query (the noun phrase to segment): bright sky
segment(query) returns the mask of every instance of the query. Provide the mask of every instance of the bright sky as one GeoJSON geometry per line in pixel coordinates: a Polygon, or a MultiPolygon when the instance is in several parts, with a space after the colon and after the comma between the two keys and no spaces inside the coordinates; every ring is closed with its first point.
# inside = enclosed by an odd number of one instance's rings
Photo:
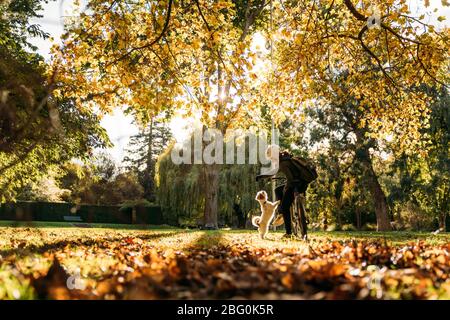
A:
{"type": "MultiPolygon", "coordinates": [[[[129,141],[130,137],[138,132],[138,128],[132,124],[133,117],[125,115],[122,111],[117,109],[112,115],[107,115],[102,119],[101,124],[107,131],[110,138],[114,145],[109,151],[116,161],[120,163],[124,156],[124,151],[129,141]]],[[[32,20],[32,22],[40,24],[45,31],[49,33],[54,40],[55,43],[60,43],[60,37],[63,32],[63,24],[64,16],[71,15],[72,0],[58,0],[44,4],[43,18],[32,20]]],[[[48,60],[50,57],[50,49],[52,45],[51,40],[44,40],[40,38],[33,38],[29,41],[38,47],[38,52],[48,60]]]]}
{"type": "MultiPolygon", "coordinates": [[[[132,117],[124,115],[122,111],[116,110],[113,114],[105,116],[101,122],[102,126],[106,129],[114,146],[110,152],[117,162],[121,162],[124,155],[124,148],[127,146],[130,136],[138,132],[137,127],[132,124],[132,117]]],[[[34,20],[31,22],[40,24],[46,32],[49,32],[55,43],[60,43],[60,37],[63,32],[63,28],[64,16],[73,15],[72,8],[73,0],[57,0],[44,4],[43,18],[34,20]]],[[[438,25],[444,24],[448,25],[450,18],[450,7],[442,7],[441,0],[430,0],[430,6],[425,10],[420,4],[424,1],[410,0],[409,3],[413,13],[423,13],[425,12],[429,14],[429,22],[438,25]],[[444,16],[448,18],[442,23],[437,22],[437,16],[444,16]],[[434,8],[438,9],[437,13],[433,14],[434,8]]],[[[175,138],[179,141],[186,133],[182,128],[192,127],[192,122],[184,120],[180,117],[176,117],[170,125],[175,138]]],[[[29,40],[38,48],[38,52],[47,59],[49,59],[50,48],[53,43],[49,40],[45,40],[38,38],[33,38],[29,40]]],[[[263,42],[264,40],[257,37],[256,42],[263,42]]],[[[82,4],[87,1],[81,0],[82,4]]]]}

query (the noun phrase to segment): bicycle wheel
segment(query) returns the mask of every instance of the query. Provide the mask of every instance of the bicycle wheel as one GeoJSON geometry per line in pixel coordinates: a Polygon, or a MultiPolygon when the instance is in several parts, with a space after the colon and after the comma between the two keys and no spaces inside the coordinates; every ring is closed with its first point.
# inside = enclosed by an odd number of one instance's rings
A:
{"type": "Polygon", "coordinates": [[[290,209],[291,219],[291,228],[293,235],[298,236],[299,234],[300,225],[299,224],[299,216],[298,211],[299,213],[297,197],[295,197],[290,209]]]}
{"type": "Polygon", "coordinates": [[[295,208],[299,229],[300,227],[301,236],[303,240],[307,240],[307,225],[306,212],[304,204],[304,195],[300,194],[296,196],[295,201],[295,208]]]}
{"type": "Polygon", "coordinates": [[[307,224],[306,213],[302,199],[299,199],[301,203],[300,204],[300,211],[299,209],[300,215],[300,223],[302,238],[305,240],[307,240],[307,224]]]}

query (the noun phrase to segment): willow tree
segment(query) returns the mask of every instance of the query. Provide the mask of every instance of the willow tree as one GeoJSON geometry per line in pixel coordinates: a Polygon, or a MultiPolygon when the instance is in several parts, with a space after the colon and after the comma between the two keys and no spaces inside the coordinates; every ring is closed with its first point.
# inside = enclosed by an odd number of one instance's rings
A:
{"type": "MultiPolygon", "coordinates": [[[[370,11],[369,1],[361,1],[356,7],[351,0],[268,1],[264,0],[220,0],[163,1],[149,0],[122,1],[116,0],[89,0],[89,14],[82,14],[67,31],[61,50],[55,50],[55,65],[62,63],[64,67],[60,80],[66,83],[66,95],[108,112],[113,105],[125,105],[134,110],[150,110],[156,114],[165,108],[183,109],[187,115],[199,110],[205,125],[223,132],[231,126],[247,126],[258,113],[259,101],[270,105],[272,116],[278,121],[297,114],[301,104],[320,103],[340,95],[339,88],[330,86],[326,80],[337,71],[348,70],[347,87],[351,88],[351,94],[369,106],[371,111],[363,120],[377,132],[394,132],[401,143],[414,141],[418,136],[418,116],[425,110],[426,96],[409,89],[423,82],[443,83],[444,64],[448,62],[448,28],[439,32],[425,22],[424,17],[414,17],[404,0],[370,1],[379,9],[370,11]],[[255,67],[258,55],[251,48],[251,37],[261,25],[274,53],[272,63],[265,70],[268,74],[259,79],[255,67]],[[267,30],[269,10],[272,14],[272,30],[267,30]]],[[[218,186],[219,166],[212,165],[203,167],[210,186],[206,193],[205,221],[208,226],[217,227],[218,186]]],[[[377,219],[379,231],[389,229],[387,212],[380,212],[377,219]]]]}
{"type": "MultiPolygon", "coordinates": [[[[205,178],[204,172],[199,165],[187,164],[175,165],[171,160],[170,154],[174,145],[172,144],[158,159],[156,166],[156,178],[158,194],[158,201],[163,210],[163,214],[166,222],[173,224],[193,224],[202,219],[205,203],[205,196],[206,190],[210,187],[210,183],[205,178]],[[189,201],[185,201],[188,197],[189,201]]],[[[228,164],[222,167],[219,177],[219,191],[221,196],[218,200],[218,220],[227,225],[232,225],[234,221],[235,215],[233,208],[233,204],[238,204],[246,218],[251,210],[259,207],[258,203],[254,200],[255,192],[260,185],[254,178],[258,173],[259,167],[251,164],[239,165],[228,164]]]]}

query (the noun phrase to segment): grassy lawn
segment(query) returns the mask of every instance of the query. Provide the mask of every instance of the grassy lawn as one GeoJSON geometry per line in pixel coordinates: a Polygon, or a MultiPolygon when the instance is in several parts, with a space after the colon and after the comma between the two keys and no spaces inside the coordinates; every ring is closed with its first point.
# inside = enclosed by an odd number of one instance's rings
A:
{"type": "MultiPolygon", "coordinates": [[[[49,222],[37,221],[31,222],[9,221],[0,221],[0,227],[27,227],[50,228],[73,228],[76,223],[72,222],[49,222]]],[[[169,229],[177,229],[177,228],[165,225],[141,225],[119,224],[110,224],[90,223],[89,226],[93,228],[100,228],[123,229],[132,229],[145,230],[152,229],[150,230],[169,229]]]]}
{"type": "Polygon", "coordinates": [[[255,231],[228,230],[214,231],[191,231],[171,228],[106,225],[94,225],[90,228],[78,228],[69,223],[42,223],[13,225],[8,222],[0,222],[0,299],[132,299],[201,298],[245,298],[280,299],[298,298],[317,299],[450,299],[450,234],[441,234],[402,232],[383,233],[367,232],[313,232],[310,236],[310,242],[281,240],[282,232],[270,233],[267,240],[260,240],[255,231]]]}

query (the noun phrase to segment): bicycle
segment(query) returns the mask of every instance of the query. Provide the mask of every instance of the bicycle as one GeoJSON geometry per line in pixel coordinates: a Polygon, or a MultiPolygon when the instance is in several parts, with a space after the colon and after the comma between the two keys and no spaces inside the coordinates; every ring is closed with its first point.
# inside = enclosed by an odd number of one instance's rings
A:
{"type": "MultiPolygon", "coordinates": [[[[305,195],[296,191],[294,193],[294,200],[290,208],[291,222],[291,229],[294,236],[299,237],[299,232],[301,239],[308,241],[307,230],[308,221],[306,217],[305,200],[305,195]]],[[[275,177],[271,180],[285,180],[285,178],[281,177],[275,177]]]]}
{"type": "Polygon", "coordinates": [[[291,206],[291,216],[292,232],[297,237],[300,230],[302,240],[308,241],[307,232],[307,226],[308,222],[306,216],[306,212],[304,202],[305,204],[305,196],[301,193],[296,192],[294,195],[294,200],[291,206]]]}

